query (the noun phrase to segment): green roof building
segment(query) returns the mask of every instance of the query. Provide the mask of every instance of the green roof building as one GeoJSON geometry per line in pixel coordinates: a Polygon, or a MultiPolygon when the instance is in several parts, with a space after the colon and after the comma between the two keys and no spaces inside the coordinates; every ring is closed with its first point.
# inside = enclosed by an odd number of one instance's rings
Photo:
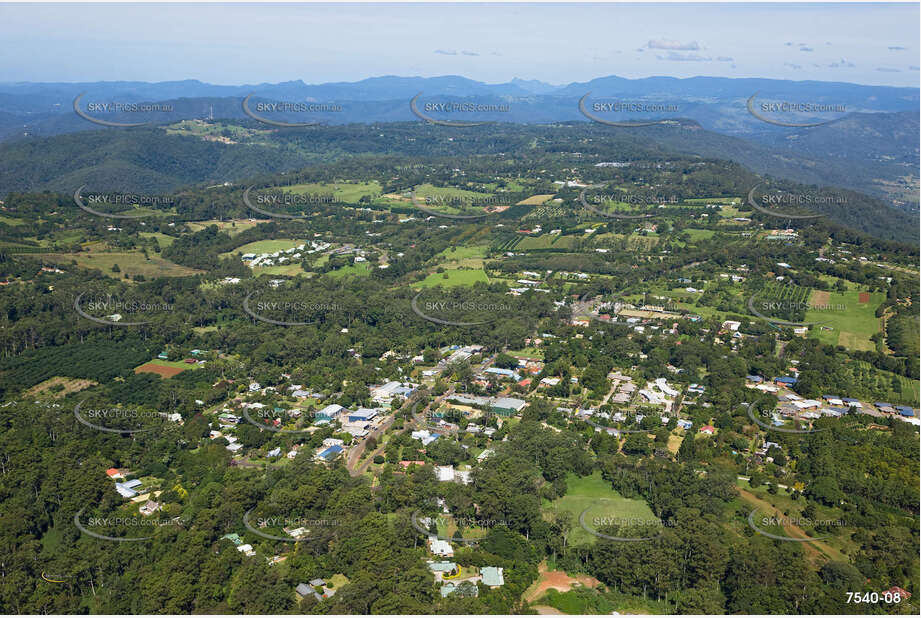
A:
{"type": "Polygon", "coordinates": [[[503,567],[492,567],[488,566],[480,568],[480,574],[484,585],[491,587],[504,586],[503,567]]]}

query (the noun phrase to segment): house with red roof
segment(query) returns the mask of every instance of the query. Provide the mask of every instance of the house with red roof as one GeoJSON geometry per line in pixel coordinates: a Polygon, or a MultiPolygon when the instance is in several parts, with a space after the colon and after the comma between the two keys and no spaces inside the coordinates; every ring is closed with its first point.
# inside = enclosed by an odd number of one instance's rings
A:
{"type": "Polygon", "coordinates": [[[708,435],[713,435],[716,431],[714,427],[710,425],[705,425],[700,428],[699,432],[708,435]]]}

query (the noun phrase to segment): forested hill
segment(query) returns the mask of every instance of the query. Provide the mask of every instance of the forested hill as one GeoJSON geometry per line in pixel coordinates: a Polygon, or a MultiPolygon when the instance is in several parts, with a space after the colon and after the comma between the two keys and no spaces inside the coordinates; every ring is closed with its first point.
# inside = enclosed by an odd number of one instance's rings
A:
{"type": "MultiPolygon", "coordinates": [[[[754,171],[821,186],[831,184],[820,182],[814,160],[796,159],[794,154],[774,153],[745,140],[712,133],[689,121],[623,131],[599,125],[575,124],[549,126],[493,125],[458,132],[416,123],[392,123],[377,125],[370,132],[366,125],[320,126],[303,129],[268,130],[254,121],[238,124],[196,122],[160,127],[94,131],[0,144],[0,197],[15,191],[54,191],[69,195],[83,184],[94,190],[145,193],[174,192],[192,186],[247,182],[262,175],[284,172],[361,155],[391,155],[395,157],[427,157],[455,167],[472,156],[484,161],[507,160],[509,153],[527,152],[529,157],[558,162],[563,158],[581,166],[587,176],[595,164],[604,161],[671,158],[676,152],[736,161],[754,171]]],[[[818,211],[849,227],[881,238],[916,243],[917,219],[873,197],[852,191],[832,190],[842,194],[841,207],[828,206],[818,211]]],[[[746,191],[759,180],[749,174],[739,182],[739,191],[746,191]]],[[[837,172],[842,186],[847,186],[847,166],[842,163],[837,172]]]]}

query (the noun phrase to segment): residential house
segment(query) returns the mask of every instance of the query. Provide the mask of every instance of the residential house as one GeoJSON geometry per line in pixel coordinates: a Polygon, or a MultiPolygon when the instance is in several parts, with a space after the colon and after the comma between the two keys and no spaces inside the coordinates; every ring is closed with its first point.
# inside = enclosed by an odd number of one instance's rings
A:
{"type": "Polygon", "coordinates": [[[450,543],[446,541],[433,536],[429,537],[429,543],[430,551],[435,555],[445,557],[453,557],[454,551],[450,543]]]}
{"type": "Polygon", "coordinates": [[[483,584],[491,588],[499,587],[504,585],[503,568],[501,567],[484,566],[480,570],[481,580],[483,584]]]}

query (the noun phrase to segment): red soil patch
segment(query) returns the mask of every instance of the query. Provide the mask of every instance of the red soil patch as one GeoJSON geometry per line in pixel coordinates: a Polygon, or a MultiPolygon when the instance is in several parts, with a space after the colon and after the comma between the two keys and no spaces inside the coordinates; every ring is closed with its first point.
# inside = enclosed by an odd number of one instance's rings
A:
{"type": "Polygon", "coordinates": [[[148,372],[157,374],[164,378],[170,378],[182,372],[185,369],[160,365],[155,363],[147,363],[134,370],[136,374],[144,372],[148,372]]]}
{"type": "Polygon", "coordinates": [[[600,584],[599,580],[587,575],[570,576],[563,571],[547,571],[545,562],[540,564],[539,571],[540,575],[535,583],[529,589],[525,595],[525,600],[530,603],[539,599],[550,589],[554,589],[562,593],[567,592],[573,588],[574,584],[590,588],[594,588],[600,584]]]}
{"type": "Polygon", "coordinates": [[[870,300],[870,296],[869,292],[860,292],[859,295],[859,303],[864,304],[868,303],[870,300]]]}

